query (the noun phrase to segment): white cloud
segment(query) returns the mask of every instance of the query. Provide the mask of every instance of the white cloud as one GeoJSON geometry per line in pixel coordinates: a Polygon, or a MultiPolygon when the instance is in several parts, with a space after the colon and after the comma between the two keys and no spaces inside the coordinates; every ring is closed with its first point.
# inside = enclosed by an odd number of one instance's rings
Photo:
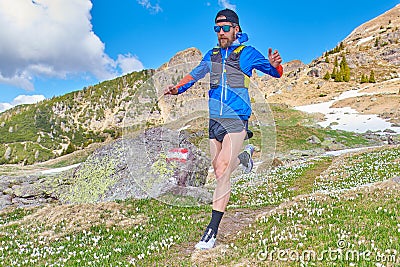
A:
{"type": "Polygon", "coordinates": [[[218,0],[218,4],[224,8],[226,8],[236,11],[236,5],[234,5],[230,3],[229,4],[229,0],[218,0]]]}
{"type": "Polygon", "coordinates": [[[0,103],[0,113],[12,108],[13,106],[9,103],[0,103]]]}
{"type": "Polygon", "coordinates": [[[20,95],[13,99],[12,105],[29,104],[31,104],[36,103],[45,99],[46,98],[42,95],[20,95]]]}
{"type": "Polygon", "coordinates": [[[13,108],[15,106],[23,104],[33,104],[41,101],[45,99],[46,98],[42,95],[19,95],[10,103],[0,103],[0,112],[13,108]]]}
{"type": "Polygon", "coordinates": [[[31,80],[35,77],[65,78],[69,75],[85,75],[89,73],[100,79],[110,79],[120,74],[117,67],[118,62],[109,57],[105,52],[105,45],[93,31],[90,12],[92,5],[91,0],[50,0],[18,1],[0,0],[0,82],[29,90],[35,89],[31,80]]]}
{"type": "Polygon", "coordinates": [[[148,10],[152,13],[155,14],[163,11],[161,7],[160,7],[158,3],[154,5],[151,4],[150,0],[137,0],[137,2],[148,10]]]}
{"type": "Polygon", "coordinates": [[[142,70],[144,67],[142,63],[140,62],[136,56],[132,56],[131,54],[126,54],[128,55],[119,55],[117,60],[117,64],[122,71],[122,74],[126,74],[135,71],[142,70]]]}
{"type": "Polygon", "coordinates": [[[34,90],[34,86],[32,82],[31,81],[31,77],[27,76],[26,77],[26,73],[18,74],[20,75],[15,75],[12,77],[3,77],[1,74],[1,70],[0,73],[0,83],[2,83],[22,88],[28,91],[32,91],[34,90]]]}

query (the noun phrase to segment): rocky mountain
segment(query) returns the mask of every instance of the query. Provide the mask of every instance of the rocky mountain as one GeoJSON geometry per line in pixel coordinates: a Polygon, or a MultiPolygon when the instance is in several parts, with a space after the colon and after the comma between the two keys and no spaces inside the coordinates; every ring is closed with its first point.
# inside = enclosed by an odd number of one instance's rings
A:
{"type": "MultiPolygon", "coordinates": [[[[257,79],[259,85],[265,93],[269,102],[275,102],[284,103],[295,106],[329,101],[343,92],[352,89],[359,89],[366,86],[383,87],[389,88],[388,94],[394,93],[391,87],[397,87],[397,94],[399,90],[397,79],[400,75],[400,4],[395,7],[374,19],[363,24],[358,27],[332,50],[325,53],[307,65],[297,61],[289,62],[284,64],[285,73],[282,79],[272,79],[266,76],[257,79]],[[335,68],[337,72],[340,68],[339,63],[343,62],[344,58],[350,72],[350,76],[347,82],[335,82],[333,78],[324,79],[326,73],[332,74],[335,68]],[[362,75],[370,77],[371,71],[373,71],[375,83],[371,83],[361,84],[362,75]]],[[[396,100],[399,100],[396,95],[396,100]]]]}
{"type": "MultiPolygon", "coordinates": [[[[139,72],[135,72],[113,80],[108,81],[74,92],[42,101],[36,104],[17,106],[0,114],[0,164],[11,163],[31,164],[35,162],[44,161],[85,147],[94,142],[102,142],[109,138],[116,138],[120,133],[127,108],[131,108],[140,102],[142,106],[137,105],[138,113],[136,118],[147,117],[154,105],[149,105],[148,111],[142,107],[146,105],[144,99],[140,99],[137,91],[154,72],[153,70],[146,70],[139,72]]],[[[152,97],[147,95],[145,99],[152,97]]]]}
{"type": "MultiPolygon", "coordinates": [[[[85,147],[94,142],[103,142],[136,130],[167,123],[170,128],[179,128],[189,124],[202,128],[206,127],[208,75],[184,94],[177,96],[163,96],[163,90],[169,84],[175,84],[203,58],[201,52],[195,48],[190,48],[178,53],[169,61],[156,70],[146,70],[133,73],[61,96],[48,99],[36,104],[18,106],[0,114],[0,164],[30,164],[43,161],[60,156],[85,147]]],[[[345,91],[355,89],[364,89],[377,94],[364,101],[353,99],[335,105],[348,105],[362,112],[374,112],[395,122],[400,122],[399,106],[400,100],[400,4],[378,17],[358,27],[347,37],[334,48],[308,64],[295,60],[284,64],[284,76],[280,79],[272,79],[267,75],[259,76],[254,72],[250,93],[253,103],[266,99],[271,103],[283,103],[290,106],[295,106],[329,101],[345,91]],[[344,61],[349,74],[348,81],[335,81],[332,74],[339,71],[344,61]],[[362,76],[370,76],[374,72],[375,83],[361,83],[362,76]]]]}

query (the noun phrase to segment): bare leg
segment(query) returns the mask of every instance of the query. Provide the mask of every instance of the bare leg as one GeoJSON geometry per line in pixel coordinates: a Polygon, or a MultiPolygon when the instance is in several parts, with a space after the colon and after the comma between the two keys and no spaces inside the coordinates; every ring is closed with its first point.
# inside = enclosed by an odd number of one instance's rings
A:
{"type": "Polygon", "coordinates": [[[194,246],[198,249],[211,249],[215,244],[219,225],[230,197],[231,184],[230,181],[230,176],[234,169],[239,165],[240,161],[238,158],[239,152],[243,144],[246,131],[243,131],[239,133],[233,133],[225,135],[222,143],[214,139],[210,139],[210,151],[212,159],[212,163],[216,177],[217,185],[213,197],[213,207],[211,220],[204,233],[200,241],[194,246]]]}
{"type": "Polygon", "coordinates": [[[217,159],[222,148],[222,143],[218,141],[215,139],[210,139],[210,155],[211,153],[212,165],[215,173],[217,159]]]}
{"type": "Polygon", "coordinates": [[[226,135],[223,140],[222,144],[214,140],[212,143],[216,144],[215,155],[213,161],[213,165],[217,183],[216,188],[214,192],[213,199],[213,209],[219,211],[224,212],[230,197],[231,186],[230,177],[231,173],[237,168],[240,163],[238,156],[243,144],[244,138],[247,131],[243,131],[239,133],[230,133],[226,135]],[[221,148],[218,147],[218,143],[221,144],[221,148]]]}

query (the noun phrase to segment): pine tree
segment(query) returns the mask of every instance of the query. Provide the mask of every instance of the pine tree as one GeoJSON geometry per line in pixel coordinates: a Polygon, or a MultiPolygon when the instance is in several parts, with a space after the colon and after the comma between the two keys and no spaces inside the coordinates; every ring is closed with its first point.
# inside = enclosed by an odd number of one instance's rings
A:
{"type": "Polygon", "coordinates": [[[349,82],[350,80],[350,69],[347,67],[344,72],[343,79],[345,82],[349,82]]]}
{"type": "Polygon", "coordinates": [[[339,71],[336,75],[334,81],[337,82],[343,82],[343,75],[341,71],[339,71]]]}
{"type": "Polygon", "coordinates": [[[338,57],[337,56],[335,57],[334,66],[337,67],[338,67],[338,57]]]}
{"type": "Polygon", "coordinates": [[[343,80],[343,73],[344,67],[342,67],[342,62],[341,62],[339,70],[337,71],[334,79],[335,82],[342,82],[343,80]]]}
{"type": "Polygon", "coordinates": [[[75,151],[76,150],[75,146],[71,143],[70,142],[67,148],[64,152],[64,156],[66,154],[69,154],[75,151]]]}
{"type": "Polygon", "coordinates": [[[331,76],[329,72],[327,71],[323,78],[323,79],[328,80],[330,80],[331,76]]]}
{"type": "Polygon", "coordinates": [[[375,83],[376,81],[375,82],[374,72],[375,71],[371,70],[370,75],[368,82],[371,83],[375,83]]]}
{"type": "Polygon", "coordinates": [[[332,79],[335,79],[337,75],[337,70],[335,66],[334,68],[330,76],[331,76],[332,79]]]}
{"type": "Polygon", "coordinates": [[[344,53],[342,56],[342,60],[340,64],[340,73],[342,77],[342,80],[346,82],[349,82],[350,78],[350,69],[348,65],[344,53]]]}
{"type": "Polygon", "coordinates": [[[328,55],[328,53],[326,53],[325,56],[325,63],[330,63],[328,55]]]}
{"type": "Polygon", "coordinates": [[[363,74],[362,73],[361,79],[361,83],[367,83],[368,81],[367,76],[363,74]]]}

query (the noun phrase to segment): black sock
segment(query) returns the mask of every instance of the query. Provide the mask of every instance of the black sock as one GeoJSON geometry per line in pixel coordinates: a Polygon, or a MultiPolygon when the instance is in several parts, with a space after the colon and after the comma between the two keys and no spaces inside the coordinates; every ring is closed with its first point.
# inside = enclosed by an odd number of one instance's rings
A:
{"type": "Polygon", "coordinates": [[[247,152],[243,151],[244,152],[241,152],[238,156],[239,159],[241,164],[246,167],[247,167],[250,157],[250,156],[247,152]]]}
{"type": "Polygon", "coordinates": [[[210,222],[207,228],[210,228],[214,230],[214,231],[216,235],[224,212],[213,210],[212,211],[212,217],[210,222]]]}

